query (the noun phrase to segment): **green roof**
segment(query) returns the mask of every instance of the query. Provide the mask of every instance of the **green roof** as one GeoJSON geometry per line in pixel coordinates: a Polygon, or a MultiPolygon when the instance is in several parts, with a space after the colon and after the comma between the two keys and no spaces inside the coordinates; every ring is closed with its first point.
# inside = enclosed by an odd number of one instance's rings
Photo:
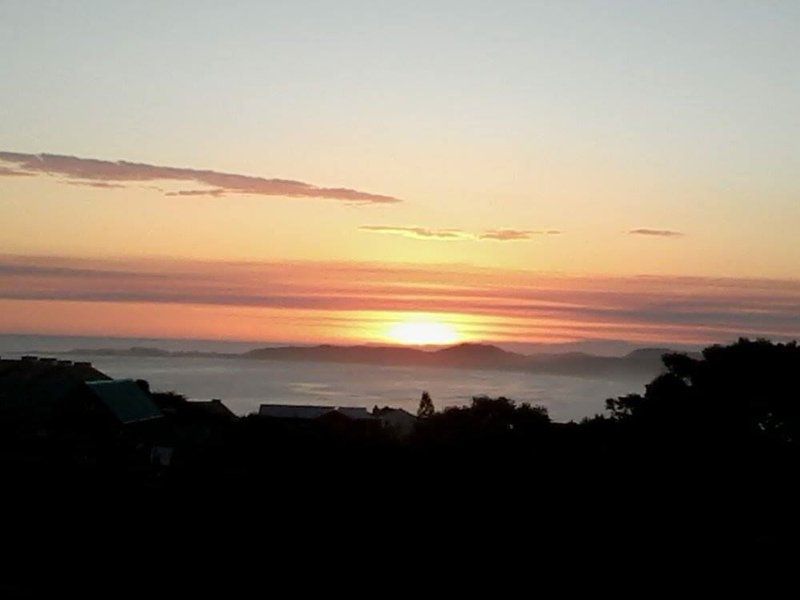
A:
{"type": "Polygon", "coordinates": [[[158,418],[163,416],[161,412],[146,393],[131,379],[124,380],[94,381],[86,383],[90,390],[96,395],[121,423],[126,424],[158,418]]]}

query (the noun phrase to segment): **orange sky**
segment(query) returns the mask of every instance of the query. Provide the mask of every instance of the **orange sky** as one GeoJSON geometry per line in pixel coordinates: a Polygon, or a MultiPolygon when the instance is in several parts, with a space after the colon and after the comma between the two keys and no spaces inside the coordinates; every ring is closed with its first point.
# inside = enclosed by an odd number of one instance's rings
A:
{"type": "Polygon", "coordinates": [[[178,259],[89,259],[0,255],[0,329],[11,332],[277,341],[354,343],[399,342],[392,330],[400,324],[423,322],[441,324],[455,331],[455,341],[473,341],[558,343],[582,340],[623,340],[641,343],[699,344],[749,335],[787,337],[798,333],[797,307],[800,303],[800,285],[797,281],[659,276],[568,276],[517,270],[502,270],[454,264],[419,264],[293,261],[289,262],[209,261],[178,259]]]}
{"type": "Polygon", "coordinates": [[[160,3],[145,10],[135,3],[5,3],[0,20],[0,223],[0,332],[24,332],[292,341],[398,342],[421,339],[541,342],[624,340],[639,343],[703,343],[753,335],[787,338],[800,335],[800,119],[798,3],[689,2],[573,3],[490,2],[374,3],[344,0],[336,3],[198,3],[188,15],[180,3],[160,3]]]}

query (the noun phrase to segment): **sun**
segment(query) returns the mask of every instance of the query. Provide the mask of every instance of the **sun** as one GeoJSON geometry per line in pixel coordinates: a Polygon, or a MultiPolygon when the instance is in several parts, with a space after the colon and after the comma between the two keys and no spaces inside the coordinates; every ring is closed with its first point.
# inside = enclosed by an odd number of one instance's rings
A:
{"type": "Polygon", "coordinates": [[[433,320],[425,319],[411,319],[391,324],[387,334],[389,338],[397,343],[409,345],[443,345],[456,343],[460,337],[455,328],[448,324],[433,320]]]}

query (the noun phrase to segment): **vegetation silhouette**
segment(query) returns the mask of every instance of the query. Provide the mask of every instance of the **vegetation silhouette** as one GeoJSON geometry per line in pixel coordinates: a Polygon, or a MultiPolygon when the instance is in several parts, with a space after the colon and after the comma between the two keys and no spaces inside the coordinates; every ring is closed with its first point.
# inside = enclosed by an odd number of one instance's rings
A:
{"type": "Polygon", "coordinates": [[[797,378],[800,368],[800,350],[796,344],[742,339],[732,345],[707,347],[700,356],[665,354],[664,372],[647,385],[644,392],[607,400],[605,413],[577,422],[553,423],[544,407],[519,404],[508,398],[474,397],[469,405],[436,411],[429,393],[422,394],[415,432],[401,437],[383,428],[378,418],[354,420],[336,411],[318,419],[282,419],[251,415],[237,419],[217,403],[193,403],[177,393],[152,393],[145,382],[138,383],[165,415],[161,421],[99,432],[80,422],[79,413],[63,414],[45,436],[20,411],[20,404],[0,396],[0,463],[7,488],[15,490],[21,515],[44,498],[75,501],[76,510],[97,509],[99,497],[117,511],[135,501],[136,511],[179,507],[183,517],[199,506],[239,512],[244,502],[259,513],[282,516],[269,520],[273,537],[278,529],[312,521],[319,528],[321,515],[335,515],[353,531],[376,526],[470,544],[526,539],[554,548],[594,547],[600,550],[639,548],[769,548],[790,546],[798,541],[798,497],[795,482],[800,462],[800,401],[797,378]],[[424,526],[412,519],[422,497],[431,516],[424,526]]]}
{"type": "Polygon", "coordinates": [[[424,391],[422,394],[417,412],[417,418],[424,419],[432,417],[435,413],[435,408],[431,398],[428,392],[424,391]]]}
{"type": "Polygon", "coordinates": [[[652,435],[680,434],[687,443],[701,441],[730,444],[772,443],[793,446],[800,440],[800,399],[797,392],[797,378],[800,371],[800,350],[796,343],[774,344],[766,340],[752,341],[741,339],[731,346],[713,346],[705,349],[699,359],[682,354],[667,354],[662,358],[667,371],[648,384],[644,395],[634,394],[606,401],[606,407],[612,419],[627,427],[645,430],[652,435]]]}

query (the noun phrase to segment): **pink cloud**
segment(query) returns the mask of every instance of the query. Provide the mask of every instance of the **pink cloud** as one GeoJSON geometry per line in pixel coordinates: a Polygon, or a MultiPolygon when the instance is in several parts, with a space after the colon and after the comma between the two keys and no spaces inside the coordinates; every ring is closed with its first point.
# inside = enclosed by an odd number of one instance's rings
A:
{"type": "Polygon", "coordinates": [[[565,339],[607,339],[617,335],[622,339],[706,343],[744,336],[800,337],[800,281],[784,280],[649,276],[635,277],[576,277],[455,265],[384,264],[351,262],[225,262],[157,259],[139,260],[78,259],[63,257],[0,256],[0,300],[72,302],[95,303],[101,312],[104,304],[169,305],[235,307],[283,311],[288,320],[313,310],[315,319],[339,320],[344,324],[384,311],[421,312],[460,315],[469,321],[469,331],[486,339],[524,340],[550,335],[565,339]]]}
{"type": "Polygon", "coordinates": [[[401,202],[398,198],[345,188],[328,188],[297,181],[227,173],[214,171],[160,166],[122,161],[110,161],[49,154],[28,154],[8,152],[0,152],[0,161],[12,165],[13,169],[2,167],[8,175],[53,175],[63,177],[78,185],[104,186],[135,182],[164,181],[187,182],[197,185],[207,185],[210,189],[194,189],[179,191],[177,195],[203,195],[218,196],[226,194],[247,194],[269,196],[324,198],[356,203],[381,204],[401,202]]]}
{"type": "Polygon", "coordinates": [[[13,169],[0,165],[0,176],[31,176],[34,174],[27,172],[21,171],[13,169]]]}

